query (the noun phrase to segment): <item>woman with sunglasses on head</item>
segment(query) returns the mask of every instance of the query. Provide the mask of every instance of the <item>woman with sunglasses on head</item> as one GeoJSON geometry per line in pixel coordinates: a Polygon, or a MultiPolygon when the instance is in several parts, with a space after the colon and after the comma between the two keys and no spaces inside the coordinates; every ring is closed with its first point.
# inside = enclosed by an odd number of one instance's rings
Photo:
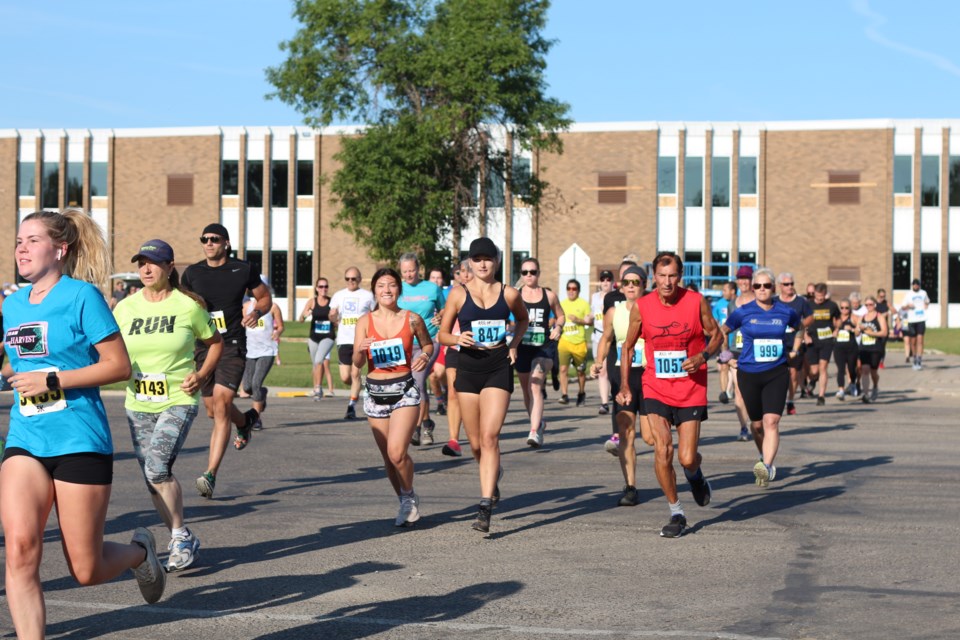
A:
{"type": "Polygon", "coordinates": [[[494,242],[485,236],[471,242],[469,256],[473,279],[460,288],[451,289],[442,319],[439,336],[441,344],[460,347],[455,385],[460,403],[463,421],[474,457],[479,464],[481,497],[474,529],[488,533],[493,504],[499,500],[500,451],[499,438],[513,389],[513,366],[517,358],[517,348],[526,332],[530,320],[518,290],[498,282],[496,276],[500,253],[494,242]],[[512,311],[515,321],[515,332],[508,344],[506,328],[512,311]],[[462,332],[458,335],[451,333],[456,320],[462,332]]]}
{"type": "Polygon", "coordinates": [[[194,563],[200,546],[200,540],[185,526],[181,485],[171,471],[198,411],[200,386],[213,374],[223,349],[223,342],[201,300],[180,290],[178,273],[174,265],[174,252],[168,243],[156,239],[145,242],[131,261],[136,262],[144,288],[119,302],[114,312],[131,359],[133,374],[127,385],[125,407],[134,450],[153,503],[171,535],[167,570],[171,572],[186,569],[194,563]],[[196,340],[201,342],[208,348],[208,355],[199,372],[195,367],[193,357],[196,340]]]}
{"type": "Polygon", "coordinates": [[[55,505],[61,543],[68,568],[75,579],[83,586],[106,583],[132,568],[145,601],[152,604],[162,596],[166,576],[156,555],[154,536],[145,528],[137,528],[129,545],[103,541],[113,475],[113,442],[99,386],[126,380],[131,374],[130,360],[118,327],[98,286],[108,282],[110,260],[103,234],[92,218],[80,210],[68,209],[62,213],[45,211],[27,214],[17,230],[15,257],[19,275],[30,284],[3,299],[2,312],[7,362],[1,371],[15,391],[7,441],[0,473],[0,510],[5,542],[5,594],[17,638],[44,638],[46,615],[40,569],[47,521],[55,505]]]}
{"type": "Polygon", "coordinates": [[[888,327],[884,315],[877,311],[877,299],[869,295],[864,302],[867,311],[859,321],[857,331],[860,338],[859,356],[862,370],[861,376],[862,394],[862,402],[867,403],[876,402],[878,395],[879,369],[883,354],[883,339],[887,336],[888,327]]]}
{"type": "Polygon", "coordinates": [[[325,362],[329,368],[327,357],[335,345],[335,331],[330,319],[330,312],[329,281],[324,277],[319,277],[316,282],[314,291],[315,295],[309,299],[299,319],[301,322],[310,316],[311,322],[307,345],[313,365],[312,374],[314,400],[320,400],[323,395],[322,386],[325,362]]]}
{"type": "Polygon", "coordinates": [[[434,345],[422,318],[412,311],[400,309],[398,305],[403,281],[399,273],[392,268],[381,268],[372,276],[371,285],[376,306],[372,311],[360,317],[356,325],[351,364],[358,369],[367,364],[366,395],[363,407],[385,465],[386,473],[400,501],[400,508],[394,524],[399,527],[411,525],[419,519],[419,499],[413,488],[414,464],[408,453],[411,437],[419,421],[421,392],[413,377],[412,372],[425,371],[432,358],[434,345]],[[420,353],[414,358],[414,337],[420,346],[420,353]]]}
{"type": "Polygon", "coordinates": [[[643,399],[642,380],[645,364],[644,340],[639,337],[633,351],[629,379],[625,383],[621,378],[621,364],[622,348],[629,327],[630,311],[635,302],[645,292],[647,277],[645,270],[639,266],[629,266],[623,273],[621,280],[621,290],[627,299],[615,303],[606,313],[603,319],[605,330],[598,346],[597,359],[592,366],[592,373],[598,374],[604,361],[608,371],[614,402],[614,414],[618,429],[618,446],[616,451],[625,483],[623,493],[618,502],[618,506],[635,506],[639,500],[636,486],[636,425],[639,419],[641,437],[646,444],[653,446],[654,442],[643,399]],[[631,394],[631,401],[624,406],[615,401],[622,384],[628,384],[631,394]]]}
{"type": "Polygon", "coordinates": [[[530,427],[527,443],[530,447],[539,448],[542,444],[546,425],[543,419],[544,401],[542,394],[547,374],[552,368],[557,356],[557,343],[564,321],[564,314],[555,293],[539,285],[540,266],[537,259],[530,257],[523,261],[520,272],[522,285],[519,290],[529,318],[529,323],[518,348],[515,366],[520,382],[525,404],[530,420],[530,427]],[[551,310],[558,320],[550,327],[551,310]]]}
{"type": "Polygon", "coordinates": [[[787,359],[797,356],[802,338],[800,314],[774,296],[774,274],[770,269],[760,268],[751,275],[754,300],[736,309],[720,329],[727,335],[739,330],[743,338],[742,349],[738,362],[737,381],[750,420],[754,440],[762,458],[754,467],[755,482],[759,487],[766,488],[775,477],[776,469],[774,462],[779,446],[779,422],[784,410],[789,382],[787,359]],[[793,328],[794,332],[788,334],[788,328],[793,328]]]}
{"type": "Polygon", "coordinates": [[[853,306],[850,299],[839,302],[840,316],[840,323],[836,338],[834,350],[834,358],[837,369],[837,378],[838,390],[836,396],[841,402],[847,394],[855,396],[858,382],[857,372],[859,349],[856,331],[857,322],[853,314],[853,306]],[[851,381],[848,388],[845,383],[847,373],[851,381]]]}

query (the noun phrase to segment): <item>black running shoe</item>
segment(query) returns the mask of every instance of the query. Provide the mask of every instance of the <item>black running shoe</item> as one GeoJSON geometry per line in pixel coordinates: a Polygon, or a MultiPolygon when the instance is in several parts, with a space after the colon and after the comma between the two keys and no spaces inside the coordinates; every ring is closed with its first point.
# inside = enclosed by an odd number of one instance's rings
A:
{"type": "Polygon", "coordinates": [[[479,505],[478,511],[476,519],[472,525],[472,529],[485,533],[489,532],[492,507],[485,505],[479,505]]]}
{"type": "Polygon", "coordinates": [[[825,397],[823,396],[818,396],[816,402],[816,406],[824,406],[825,404],[825,397]]]}
{"type": "Polygon", "coordinates": [[[698,480],[693,480],[689,481],[692,494],[697,504],[702,507],[709,505],[712,494],[712,490],[709,481],[702,477],[698,480]]]}
{"type": "Polygon", "coordinates": [[[569,404],[569,400],[568,396],[565,394],[561,396],[561,397],[558,401],[559,403],[564,405],[569,404]]]}
{"type": "Polygon", "coordinates": [[[444,416],[447,414],[447,411],[445,402],[441,401],[439,401],[437,407],[436,413],[439,415],[444,416]]]}
{"type": "Polygon", "coordinates": [[[687,521],[684,515],[678,515],[671,516],[669,523],[663,527],[660,533],[660,537],[673,538],[677,538],[682,536],[687,530],[687,521]]]}
{"type": "Polygon", "coordinates": [[[577,407],[584,406],[585,404],[585,393],[578,393],[576,404],[577,407]]]}
{"type": "Polygon", "coordinates": [[[356,417],[355,405],[348,405],[345,416],[345,420],[355,420],[357,416],[356,417]]]}
{"type": "Polygon", "coordinates": [[[608,415],[610,411],[609,408],[609,403],[602,403],[600,406],[598,413],[600,415],[608,415]]]}
{"type": "Polygon", "coordinates": [[[411,438],[411,443],[415,446],[421,446],[421,430],[422,426],[417,426],[413,432],[411,438]]]}
{"type": "Polygon", "coordinates": [[[729,397],[726,391],[722,391],[719,395],[719,402],[723,404],[725,404],[729,403],[729,397]]]}
{"type": "Polygon", "coordinates": [[[618,506],[636,506],[638,503],[638,492],[635,486],[626,485],[623,490],[623,493],[618,502],[618,506]]]}
{"type": "Polygon", "coordinates": [[[558,378],[558,374],[555,370],[551,370],[552,386],[555,391],[560,391],[560,383],[558,378]]]}

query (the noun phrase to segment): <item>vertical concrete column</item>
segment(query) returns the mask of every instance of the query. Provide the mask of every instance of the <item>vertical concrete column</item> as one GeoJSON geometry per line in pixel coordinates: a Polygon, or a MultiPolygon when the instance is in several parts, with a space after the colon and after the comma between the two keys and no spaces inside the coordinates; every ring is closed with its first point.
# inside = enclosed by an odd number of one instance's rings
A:
{"type": "Polygon", "coordinates": [[[298,210],[296,198],[297,174],[297,136],[295,131],[289,137],[289,148],[287,196],[289,212],[287,270],[288,275],[286,296],[288,300],[287,309],[287,318],[295,319],[296,297],[296,285],[297,247],[296,243],[298,210]]]}
{"type": "Polygon", "coordinates": [[[949,152],[950,127],[943,127],[942,134],[941,167],[940,173],[942,186],[940,202],[941,216],[941,242],[938,268],[940,276],[938,298],[940,305],[940,327],[947,327],[948,319],[949,263],[949,204],[950,190],[949,169],[949,152]]]}
{"type": "Polygon", "coordinates": [[[686,150],[685,146],[686,138],[686,129],[679,129],[679,137],[677,163],[677,190],[678,200],[677,204],[678,212],[678,227],[677,250],[678,255],[682,256],[684,251],[685,239],[685,166],[686,150]]]}
{"type": "MultiPolygon", "coordinates": [[[[112,236],[117,228],[116,215],[116,208],[115,204],[117,200],[116,193],[116,138],[112,130],[108,139],[107,194],[107,215],[108,223],[112,236]]],[[[111,254],[115,253],[115,245],[111,243],[111,254]]],[[[112,242],[109,238],[107,242],[112,242]]],[[[116,256],[114,256],[116,262],[116,256]]]]}
{"type": "Polygon", "coordinates": [[[271,234],[272,212],[272,173],[271,169],[272,159],[272,133],[268,132],[264,137],[263,184],[262,188],[263,198],[263,228],[262,273],[270,279],[272,284],[272,265],[271,252],[272,238],[271,234]]]}
{"type": "Polygon", "coordinates": [[[713,143],[713,129],[708,129],[705,133],[704,184],[705,234],[702,257],[702,263],[707,267],[703,269],[701,281],[698,285],[702,288],[711,281],[704,278],[711,275],[710,267],[706,266],[711,260],[712,238],[712,198],[713,194],[712,175],[713,143]]]}
{"type": "MultiPolygon", "coordinates": [[[[532,208],[531,217],[531,255],[539,257],[539,235],[541,211],[539,202],[532,208]]],[[[539,149],[534,149],[532,155],[531,175],[539,178],[540,172],[540,153],[539,149]]]]}
{"type": "Polygon", "coordinates": [[[760,150],[759,157],[757,161],[757,187],[758,193],[759,227],[758,231],[759,235],[757,262],[758,265],[766,265],[766,245],[767,241],[766,236],[766,217],[767,213],[766,200],[765,176],[767,148],[767,131],[763,129],[760,133],[760,150]]]}
{"type": "MultiPolygon", "coordinates": [[[[91,197],[91,173],[92,151],[92,135],[88,135],[84,137],[83,152],[83,158],[82,181],[83,185],[82,198],[80,205],[83,210],[89,213],[91,209],[92,198],[91,197]]],[[[108,233],[106,239],[109,247],[111,244],[111,239],[112,233],[108,233]]]]}
{"type": "Polygon", "coordinates": [[[323,228],[321,216],[323,212],[321,205],[321,186],[322,164],[323,136],[321,131],[315,131],[313,139],[314,143],[313,182],[313,212],[314,228],[313,232],[314,244],[313,269],[314,269],[313,282],[323,274],[323,265],[321,259],[323,228]]]}
{"type": "MultiPolygon", "coordinates": [[[[731,159],[731,237],[730,262],[735,263],[739,261],[739,213],[740,209],[739,176],[740,143],[741,133],[739,129],[733,132],[732,152],[731,159]]],[[[729,276],[734,276],[732,272],[729,276]]]]}
{"type": "Polygon", "coordinates": [[[245,240],[247,223],[246,219],[247,163],[247,154],[248,134],[244,130],[239,137],[238,185],[238,233],[239,237],[231,239],[231,245],[236,251],[239,258],[246,259],[246,244],[245,240]]]}
{"type": "Polygon", "coordinates": [[[911,264],[912,278],[920,278],[921,232],[922,162],[922,128],[916,127],[915,133],[913,177],[914,193],[914,245],[911,258],[911,264]]]}
{"type": "Polygon", "coordinates": [[[512,184],[513,174],[514,141],[512,131],[508,130],[506,134],[506,156],[504,198],[505,234],[503,265],[503,282],[511,284],[515,281],[512,272],[513,220],[512,184]]]}
{"type": "Polygon", "coordinates": [[[65,133],[62,133],[59,139],[60,152],[58,166],[59,166],[58,185],[57,208],[62,209],[67,206],[67,156],[68,140],[65,133]]]}

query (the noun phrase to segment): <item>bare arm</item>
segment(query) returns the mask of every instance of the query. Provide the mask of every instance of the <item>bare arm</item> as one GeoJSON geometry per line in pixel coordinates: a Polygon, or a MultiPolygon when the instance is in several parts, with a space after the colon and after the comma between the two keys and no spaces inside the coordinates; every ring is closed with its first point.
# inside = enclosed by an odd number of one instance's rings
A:
{"type": "Polygon", "coordinates": [[[512,287],[505,287],[504,296],[515,318],[515,329],[512,342],[508,345],[511,352],[511,360],[515,360],[515,354],[517,347],[520,343],[529,325],[529,316],[525,306],[523,303],[520,292],[512,287]]]}
{"type": "Polygon", "coordinates": [[[564,312],[557,296],[552,290],[547,290],[548,301],[556,319],[550,329],[549,336],[550,340],[558,340],[562,332],[562,328],[566,321],[564,312]]]}
{"type": "Polygon", "coordinates": [[[603,332],[597,346],[597,356],[592,367],[592,374],[597,375],[604,368],[609,351],[615,340],[615,333],[613,329],[613,318],[615,310],[612,306],[603,317],[604,326],[609,329],[603,332]]]}
{"type": "Polygon", "coordinates": [[[199,371],[187,375],[181,385],[181,389],[186,393],[191,394],[196,393],[205,381],[209,379],[213,374],[217,364],[222,356],[223,346],[223,342],[219,333],[215,331],[211,337],[202,342],[209,348],[203,365],[199,371]]]}
{"type": "Polygon", "coordinates": [[[367,313],[360,317],[356,325],[354,346],[352,360],[352,365],[360,369],[366,364],[367,357],[367,350],[372,340],[367,338],[367,328],[371,314],[367,313]]]}
{"type": "Polygon", "coordinates": [[[459,344],[459,336],[452,334],[452,329],[455,322],[461,306],[465,298],[464,292],[462,287],[457,287],[451,291],[448,297],[441,320],[440,329],[438,333],[438,340],[441,344],[449,347],[453,347],[459,344]]]}
{"type": "MultiPolygon", "coordinates": [[[[132,376],[132,369],[126,347],[118,331],[95,345],[100,361],[79,369],[62,371],[58,373],[61,389],[90,388],[127,380],[132,376]]],[[[9,379],[11,386],[24,396],[33,397],[47,392],[46,372],[31,371],[12,375],[9,379]]]]}
{"type": "Polygon", "coordinates": [[[270,311],[274,321],[274,329],[272,339],[278,341],[285,329],[281,311],[276,304],[272,304],[270,311]]]}
{"type": "Polygon", "coordinates": [[[419,372],[425,369],[432,357],[434,346],[423,319],[417,313],[410,313],[410,320],[411,327],[421,349],[421,353],[411,364],[411,370],[419,372]]]}
{"type": "Polygon", "coordinates": [[[255,327],[259,318],[269,313],[273,304],[272,297],[269,290],[264,284],[260,284],[256,288],[252,289],[253,296],[256,300],[253,310],[242,318],[241,324],[245,327],[250,328],[255,327]]]}
{"type": "Polygon", "coordinates": [[[305,320],[307,316],[311,314],[314,307],[316,303],[314,297],[311,297],[308,301],[298,319],[301,323],[305,320]]]}
{"type": "MultiPolygon", "coordinates": [[[[635,346],[640,335],[642,324],[642,317],[639,309],[639,305],[635,303],[630,310],[628,329],[627,334],[621,349],[621,381],[628,381],[635,346]]],[[[621,384],[619,392],[617,396],[617,402],[622,405],[628,405],[632,400],[632,393],[628,384],[621,384]]]]}

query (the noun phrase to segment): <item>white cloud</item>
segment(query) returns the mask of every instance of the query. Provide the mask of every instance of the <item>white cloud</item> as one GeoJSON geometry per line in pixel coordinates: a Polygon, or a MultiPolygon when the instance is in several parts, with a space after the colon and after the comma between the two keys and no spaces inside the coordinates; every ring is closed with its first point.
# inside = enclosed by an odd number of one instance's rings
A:
{"type": "Polygon", "coordinates": [[[863,30],[867,38],[881,46],[922,60],[950,74],[960,77],[960,67],[948,58],[933,52],[920,49],[892,40],[881,34],[879,28],[887,22],[886,17],[872,10],[868,0],[854,0],[851,4],[853,10],[871,21],[863,30]]]}

